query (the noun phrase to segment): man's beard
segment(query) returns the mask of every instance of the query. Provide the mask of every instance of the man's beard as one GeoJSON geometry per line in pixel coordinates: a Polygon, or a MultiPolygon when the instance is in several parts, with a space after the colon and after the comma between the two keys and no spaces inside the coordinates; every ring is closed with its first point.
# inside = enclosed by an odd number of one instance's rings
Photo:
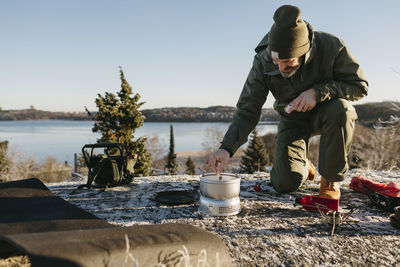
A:
{"type": "Polygon", "coordinates": [[[295,67],[290,71],[288,72],[284,72],[280,71],[281,75],[285,78],[289,78],[293,76],[297,71],[300,67],[300,65],[299,65],[295,67]]]}

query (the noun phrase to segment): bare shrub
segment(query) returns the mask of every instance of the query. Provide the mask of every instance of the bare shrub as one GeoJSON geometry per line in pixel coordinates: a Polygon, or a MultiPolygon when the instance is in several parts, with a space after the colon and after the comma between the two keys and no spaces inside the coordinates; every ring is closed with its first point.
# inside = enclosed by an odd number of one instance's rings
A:
{"type": "Polygon", "coordinates": [[[272,164],[274,159],[275,149],[275,145],[277,134],[278,133],[268,133],[261,137],[265,144],[266,150],[269,158],[270,164],[272,164]]]}
{"type": "MultiPolygon", "coordinates": [[[[353,144],[351,159],[356,167],[361,167],[369,169],[385,170],[400,169],[400,118],[395,115],[390,115],[386,121],[379,120],[374,124],[372,129],[368,129],[359,127],[359,130],[356,135],[353,144]]],[[[392,103],[392,114],[398,114],[400,108],[396,103],[392,103]]]]}
{"type": "Polygon", "coordinates": [[[216,151],[220,146],[224,136],[224,134],[220,129],[216,128],[207,128],[205,132],[205,135],[203,139],[202,146],[203,150],[207,151],[208,152],[216,151]]]}
{"type": "Polygon", "coordinates": [[[152,156],[153,161],[158,161],[164,158],[166,153],[166,146],[160,139],[158,135],[154,134],[147,137],[147,141],[146,146],[148,150],[152,156]]]}
{"type": "Polygon", "coordinates": [[[0,141],[0,182],[3,178],[3,176],[4,176],[9,172],[10,166],[10,160],[7,153],[8,151],[8,141],[0,141]]]}
{"type": "Polygon", "coordinates": [[[40,179],[41,181],[46,182],[52,182],[69,181],[70,179],[70,175],[72,170],[72,166],[66,165],[65,163],[61,163],[57,161],[57,159],[53,156],[49,156],[40,167],[38,172],[36,173],[36,177],[40,179]]]}
{"type": "Polygon", "coordinates": [[[314,136],[310,138],[308,146],[308,158],[316,167],[318,164],[319,150],[320,136],[314,136]]]}
{"type": "MultiPolygon", "coordinates": [[[[212,171],[210,167],[208,165],[208,158],[209,154],[217,150],[220,146],[224,136],[223,132],[217,128],[207,128],[204,135],[202,145],[201,143],[204,153],[200,164],[197,165],[200,170],[204,172],[210,172],[212,171]]],[[[228,170],[228,166],[226,166],[224,170],[228,170]]]]}
{"type": "Polygon", "coordinates": [[[164,170],[164,168],[166,164],[166,144],[160,140],[159,136],[157,134],[153,134],[149,136],[147,136],[147,139],[146,146],[148,150],[152,157],[152,164],[153,172],[156,171],[164,170]]]}
{"type": "Polygon", "coordinates": [[[234,172],[238,172],[240,167],[240,162],[245,151],[245,148],[242,147],[238,149],[234,155],[233,155],[225,168],[227,171],[234,172]]]}
{"type": "MultiPolygon", "coordinates": [[[[317,166],[318,164],[318,160],[319,146],[320,136],[315,136],[310,138],[308,148],[308,155],[307,153],[308,158],[313,164],[317,166]]],[[[268,133],[261,137],[262,138],[265,144],[270,161],[270,164],[272,164],[274,159],[275,153],[275,145],[277,134],[278,133],[268,133]]]]}
{"type": "MultiPolygon", "coordinates": [[[[220,146],[224,136],[224,132],[217,128],[207,128],[203,139],[202,146],[204,152],[201,160],[199,163],[195,162],[197,167],[201,169],[204,172],[212,172],[211,168],[208,165],[208,158],[209,154],[217,150],[220,146]]],[[[236,152],[230,159],[227,164],[224,168],[224,172],[237,172],[239,168],[241,158],[243,154],[244,148],[239,148],[236,152]]]]}
{"type": "Polygon", "coordinates": [[[31,157],[27,159],[23,156],[23,154],[16,152],[11,152],[10,155],[10,167],[9,171],[5,176],[5,180],[8,181],[23,179],[35,177],[33,173],[37,172],[40,168],[39,163],[31,157]]]}
{"type": "Polygon", "coordinates": [[[353,142],[349,156],[350,167],[355,168],[361,168],[381,170],[390,170],[394,168],[399,169],[400,167],[400,122],[396,122],[389,125],[381,126],[377,126],[371,129],[357,124],[356,127],[353,142]]]}
{"type": "Polygon", "coordinates": [[[153,161],[153,171],[166,171],[165,168],[166,162],[167,162],[165,158],[164,159],[154,160],[153,161]]]}
{"type": "Polygon", "coordinates": [[[32,178],[34,177],[39,179],[45,183],[52,182],[69,181],[73,167],[56,161],[56,157],[50,156],[41,164],[31,157],[27,159],[20,153],[12,152],[10,156],[10,168],[7,174],[2,178],[6,181],[19,180],[21,179],[32,178]]]}

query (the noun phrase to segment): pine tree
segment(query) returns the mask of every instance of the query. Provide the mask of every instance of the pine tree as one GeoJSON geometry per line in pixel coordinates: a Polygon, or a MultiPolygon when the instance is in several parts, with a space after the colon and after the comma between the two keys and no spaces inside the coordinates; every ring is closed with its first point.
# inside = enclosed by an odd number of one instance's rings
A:
{"type": "MultiPolygon", "coordinates": [[[[141,96],[137,93],[132,96],[133,92],[131,87],[125,78],[121,66],[120,68],[121,90],[116,94],[105,92],[104,96],[99,94],[95,101],[98,111],[94,118],[95,122],[92,131],[101,133],[101,138],[96,141],[100,142],[116,142],[124,144],[127,150],[128,155],[135,154],[137,159],[134,168],[135,175],[141,176],[145,176],[149,174],[151,170],[151,156],[146,147],[146,138],[142,137],[138,138],[134,141],[135,130],[143,125],[145,118],[142,114],[139,109],[145,102],[138,102],[141,96]]],[[[87,111],[89,115],[91,114],[87,111]]]]}
{"type": "Polygon", "coordinates": [[[195,174],[195,165],[193,161],[190,156],[189,156],[186,162],[187,169],[186,170],[186,174],[193,175],[195,174]]]}
{"type": "Polygon", "coordinates": [[[174,148],[174,140],[173,127],[171,124],[170,129],[170,143],[169,152],[167,156],[167,162],[166,166],[165,166],[168,171],[169,174],[173,175],[177,174],[176,153],[175,155],[174,148]]]}
{"type": "Polygon", "coordinates": [[[252,133],[250,141],[247,149],[242,157],[240,165],[240,172],[244,173],[248,173],[252,174],[256,171],[265,171],[265,168],[269,161],[269,160],[263,140],[259,137],[256,129],[254,129],[252,133]]]}

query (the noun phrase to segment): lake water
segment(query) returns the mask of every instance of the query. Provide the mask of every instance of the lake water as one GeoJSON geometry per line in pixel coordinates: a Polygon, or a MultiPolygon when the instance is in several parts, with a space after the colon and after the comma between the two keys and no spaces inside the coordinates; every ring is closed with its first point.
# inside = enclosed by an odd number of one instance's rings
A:
{"type": "MultiPolygon", "coordinates": [[[[56,157],[58,161],[73,163],[74,153],[79,153],[84,144],[95,143],[100,134],[92,134],[93,121],[75,121],[53,120],[35,120],[31,121],[0,121],[0,141],[5,140],[9,141],[9,151],[23,154],[25,158],[33,156],[36,160],[41,161],[51,155],[56,157]]],[[[170,125],[173,125],[174,131],[175,151],[180,152],[203,149],[202,144],[206,138],[208,129],[217,129],[225,133],[229,126],[229,123],[202,123],[196,122],[190,123],[169,123],[147,122],[136,131],[135,138],[141,136],[158,136],[160,143],[167,151],[169,145],[170,125]]],[[[260,135],[277,131],[277,125],[259,125],[257,128],[260,135]]]]}

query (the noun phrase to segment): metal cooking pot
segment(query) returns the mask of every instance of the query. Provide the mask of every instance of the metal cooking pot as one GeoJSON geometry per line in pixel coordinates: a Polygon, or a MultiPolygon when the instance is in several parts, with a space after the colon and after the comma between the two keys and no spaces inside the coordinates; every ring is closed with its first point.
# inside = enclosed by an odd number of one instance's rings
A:
{"type": "Polygon", "coordinates": [[[200,191],[203,196],[216,200],[225,200],[234,198],[239,196],[240,190],[240,178],[238,175],[226,173],[222,173],[218,176],[214,173],[209,173],[201,175],[200,180],[200,191]]]}

